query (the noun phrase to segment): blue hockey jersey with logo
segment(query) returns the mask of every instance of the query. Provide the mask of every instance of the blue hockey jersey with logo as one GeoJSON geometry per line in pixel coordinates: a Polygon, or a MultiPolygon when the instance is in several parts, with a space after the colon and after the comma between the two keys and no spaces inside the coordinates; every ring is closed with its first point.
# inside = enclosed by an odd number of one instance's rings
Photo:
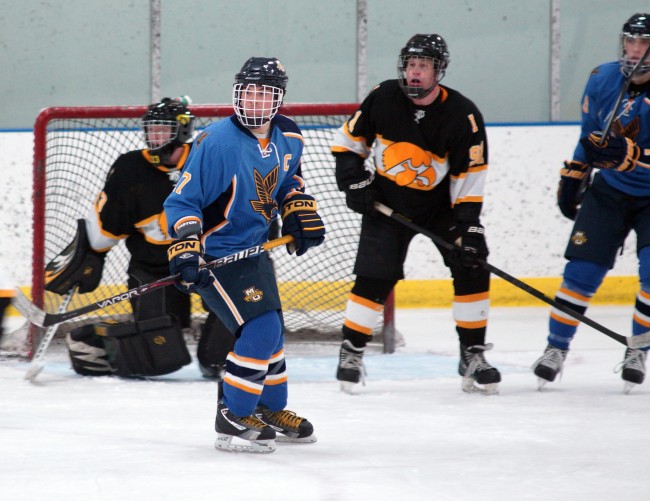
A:
{"type": "MultiPolygon", "coordinates": [[[[586,86],[582,101],[582,121],[581,138],[588,136],[591,132],[604,130],[612,113],[616,112],[611,130],[618,135],[623,135],[634,141],[640,148],[641,154],[636,168],[630,172],[620,172],[613,170],[600,170],[599,173],[609,185],[632,196],[650,196],[650,83],[638,86],[631,84],[624,96],[617,110],[613,110],[625,79],[620,70],[620,62],[610,62],[599,66],[593,70],[586,86]]],[[[574,153],[574,160],[583,163],[587,163],[583,147],[579,142],[574,153]]]]}
{"type": "Polygon", "coordinates": [[[243,127],[234,115],[209,125],[194,141],[194,146],[176,186],[165,202],[164,206],[170,235],[177,237],[175,229],[185,221],[197,219],[201,222],[203,234],[202,240],[206,254],[216,258],[225,256],[267,241],[269,226],[277,216],[279,208],[288,197],[305,189],[301,171],[301,158],[304,142],[300,129],[293,121],[282,115],[277,115],[272,119],[269,141],[260,141],[247,129],[243,127]]]}

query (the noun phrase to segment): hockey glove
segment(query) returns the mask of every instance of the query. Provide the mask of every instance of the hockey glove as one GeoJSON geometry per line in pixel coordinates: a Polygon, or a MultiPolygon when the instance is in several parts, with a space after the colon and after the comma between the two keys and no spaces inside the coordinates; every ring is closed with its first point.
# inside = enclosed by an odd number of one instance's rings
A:
{"type": "Polygon", "coordinates": [[[312,196],[300,193],[292,196],[282,205],[282,220],[283,222],[281,231],[282,235],[293,235],[295,242],[287,245],[287,250],[290,255],[295,249],[297,257],[303,255],[308,249],[319,245],[324,241],[325,235],[325,229],[324,224],[317,211],[317,202],[312,196]]]}
{"type": "Polygon", "coordinates": [[[174,285],[183,292],[188,293],[194,292],[198,289],[204,288],[208,286],[212,283],[212,277],[210,271],[205,269],[199,269],[199,266],[204,263],[203,257],[203,249],[198,236],[194,235],[175,241],[167,250],[171,274],[180,274],[180,277],[174,285]]]}
{"type": "Polygon", "coordinates": [[[365,177],[358,181],[350,184],[344,188],[346,199],[346,205],[352,210],[360,214],[366,214],[371,215],[376,213],[373,202],[377,201],[378,195],[376,189],[372,186],[374,178],[374,174],[364,170],[365,177]]]}
{"type": "Polygon", "coordinates": [[[478,260],[485,260],[489,254],[485,238],[484,227],[478,223],[461,223],[461,234],[456,243],[456,249],[452,250],[451,260],[464,268],[478,268],[480,265],[478,260]]]}
{"type": "Polygon", "coordinates": [[[607,169],[612,169],[622,172],[629,172],[635,169],[637,161],[640,155],[640,149],[633,141],[626,137],[622,136],[606,136],[603,140],[603,133],[599,131],[595,131],[579,141],[583,146],[588,163],[594,168],[607,169]]]}
{"type": "Polygon", "coordinates": [[[557,202],[561,212],[565,217],[571,220],[575,220],[578,211],[579,203],[579,190],[583,180],[586,175],[586,165],[576,161],[564,162],[565,167],[560,172],[561,179],[558,186],[557,195],[557,202]]]}

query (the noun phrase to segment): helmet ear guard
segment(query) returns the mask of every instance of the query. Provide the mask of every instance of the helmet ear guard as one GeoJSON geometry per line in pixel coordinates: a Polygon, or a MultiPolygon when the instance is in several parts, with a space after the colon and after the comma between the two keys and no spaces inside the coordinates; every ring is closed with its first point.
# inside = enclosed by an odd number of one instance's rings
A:
{"type": "Polygon", "coordinates": [[[422,99],[431,93],[444,76],[450,60],[450,56],[447,44],[441,36],[436,34],[416,34],[410,39],[402,49],[398,58],[398,79],[400,86],[405,94],[411,99],[422,99]],[[406,77],[406,70],[409,60],[414,57],[424,59],[431,59],[433,63],[434,79],[434,84],[428,88],[409,86],[406,77]]]}
{"type": "Polygon", "coordinates": [[[284,66],[276,57],[251,57],[245,62],[240,71],[235,76],[232,99],[235,112],[241,124],[248,128],[258,128],[271,120],[277,113],[283,102],[286,91],[286,87],[288,80],[284,66]],[[258,95],[253,100],[248,94],[254,92],[258,95]]]}
{"type": "Polygon", "coordinates": [[[175,99],[165,97],[160,101],[149,106],[147,113],[142,118],[142,127],[145,141],[152,155],[160,157],[162,163],[180,146],[191,141],[194,135],[195,117],[188,109],[187,104],[192,101],[186,96],[175,99]]]}
{"type": "MultiPolygon", "coordinates": [[[[626,41],[630,39],[637,39],[650,40],[650,14],[644,13],[637,13],[628,19],[623,26],[620,36],[620,56],[619,60],[622,73],[627,77],[631,75],[633,70],[638,62],[638,60],[629,59],[626,54],[625,45],[626,41]]],[[[650,61],[645,60],[636,71],[634,75],[642,75],[650,72],[650,61]]]]}

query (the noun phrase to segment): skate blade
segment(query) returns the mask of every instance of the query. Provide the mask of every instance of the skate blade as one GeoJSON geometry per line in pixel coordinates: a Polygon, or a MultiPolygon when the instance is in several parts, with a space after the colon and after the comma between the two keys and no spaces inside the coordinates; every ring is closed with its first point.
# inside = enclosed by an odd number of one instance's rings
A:
{"type": "Polygon", "coordinates": [[[358,388],[359,384],[345,381],[340,381],[340,388],[341,392],[346,393],[352,395],[357,395],[359,392],[358,388]]]}
{"type": "Polygon", "coordinates": [[[639,385],[637,384],[632,382],[626,381],[624,383],[624,388],[623,390],[624,394],[629,394],[632,390],[633,389],[639,385]]]}
{"type": "Polygon", "coordinates": [[[284,435],[277,435],[276,442],[281,443],[288,444],[286,443],[302,444],[315,443],[317,440],[316,436],[313,434],[306,437],[298,438],[294,438],[284,435]]]}
{"type": "Polygon", "coordinates": [[[215,448],[222,451],[229,452],[263,453],[262,454],[275,452],[276,448],[275,440],[247,440],[239,439],[230,435],[218,434],[215,444],[215,448]]]}
{"type": "Polygon", "coordinates": [[[494,395],[499,393],[498,388],[498,383],[494,383],[486,384],[481,386],[477,385],[474,379],[470,377],[462,377],[462,391],[469,393],[479,393],[485,395],[494,395]]]}
{"type": "Polygon", "coordinates": [[[537,387],[538,391],[543,391],[546,384],[550,383],[549,382],[548,380],[541,378],[538,377],[537,380],[537,387]]]}

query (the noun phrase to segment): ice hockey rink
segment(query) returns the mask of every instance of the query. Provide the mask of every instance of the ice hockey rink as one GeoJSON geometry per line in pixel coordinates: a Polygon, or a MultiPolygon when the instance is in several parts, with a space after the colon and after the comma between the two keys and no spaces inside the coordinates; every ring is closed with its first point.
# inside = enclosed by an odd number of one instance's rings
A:
{"type": "MultiPolygon", "coordinates": [[[[498,396],[462,393],[457,372],[457,342],[449,309],[397,310],[397,326],[407,343],[394,354],[369,353],[366,357],[367,383],[354,395],[341,393],[334,377],[338,345],[288,345],[287,360],[290,382],[289,408],[312,420],[319,441],[308,445],[280,444],[273,454],[226,453],[213,449],[217,384],[201,379],[194,364],[166,377],[144,381],[76,376],[70,367],[62,346],[53,346],[46,358],[47,364],[34,385],[23,379],[29,363],[15,359],[0,361],[0,444],[0,498],[4,500],[344,500],[596,500],[649,499],[650,477],[647,473],[650,382],[624,394],[621,376],[613,370],[623,357],[623,346],[593,329],[581,325],[566,363],[563,379],[540,391],[529,367],[545,348],[547,308],[492,308],[488,339],[496,345],[487,358],[503,372],[498,396]]],[[[631,307],[594,307],[588,313],[595,321],[628,336],[631,307]]],[[[21,325],[19,318],[10,318],[10,326],[21,325]]]]}

